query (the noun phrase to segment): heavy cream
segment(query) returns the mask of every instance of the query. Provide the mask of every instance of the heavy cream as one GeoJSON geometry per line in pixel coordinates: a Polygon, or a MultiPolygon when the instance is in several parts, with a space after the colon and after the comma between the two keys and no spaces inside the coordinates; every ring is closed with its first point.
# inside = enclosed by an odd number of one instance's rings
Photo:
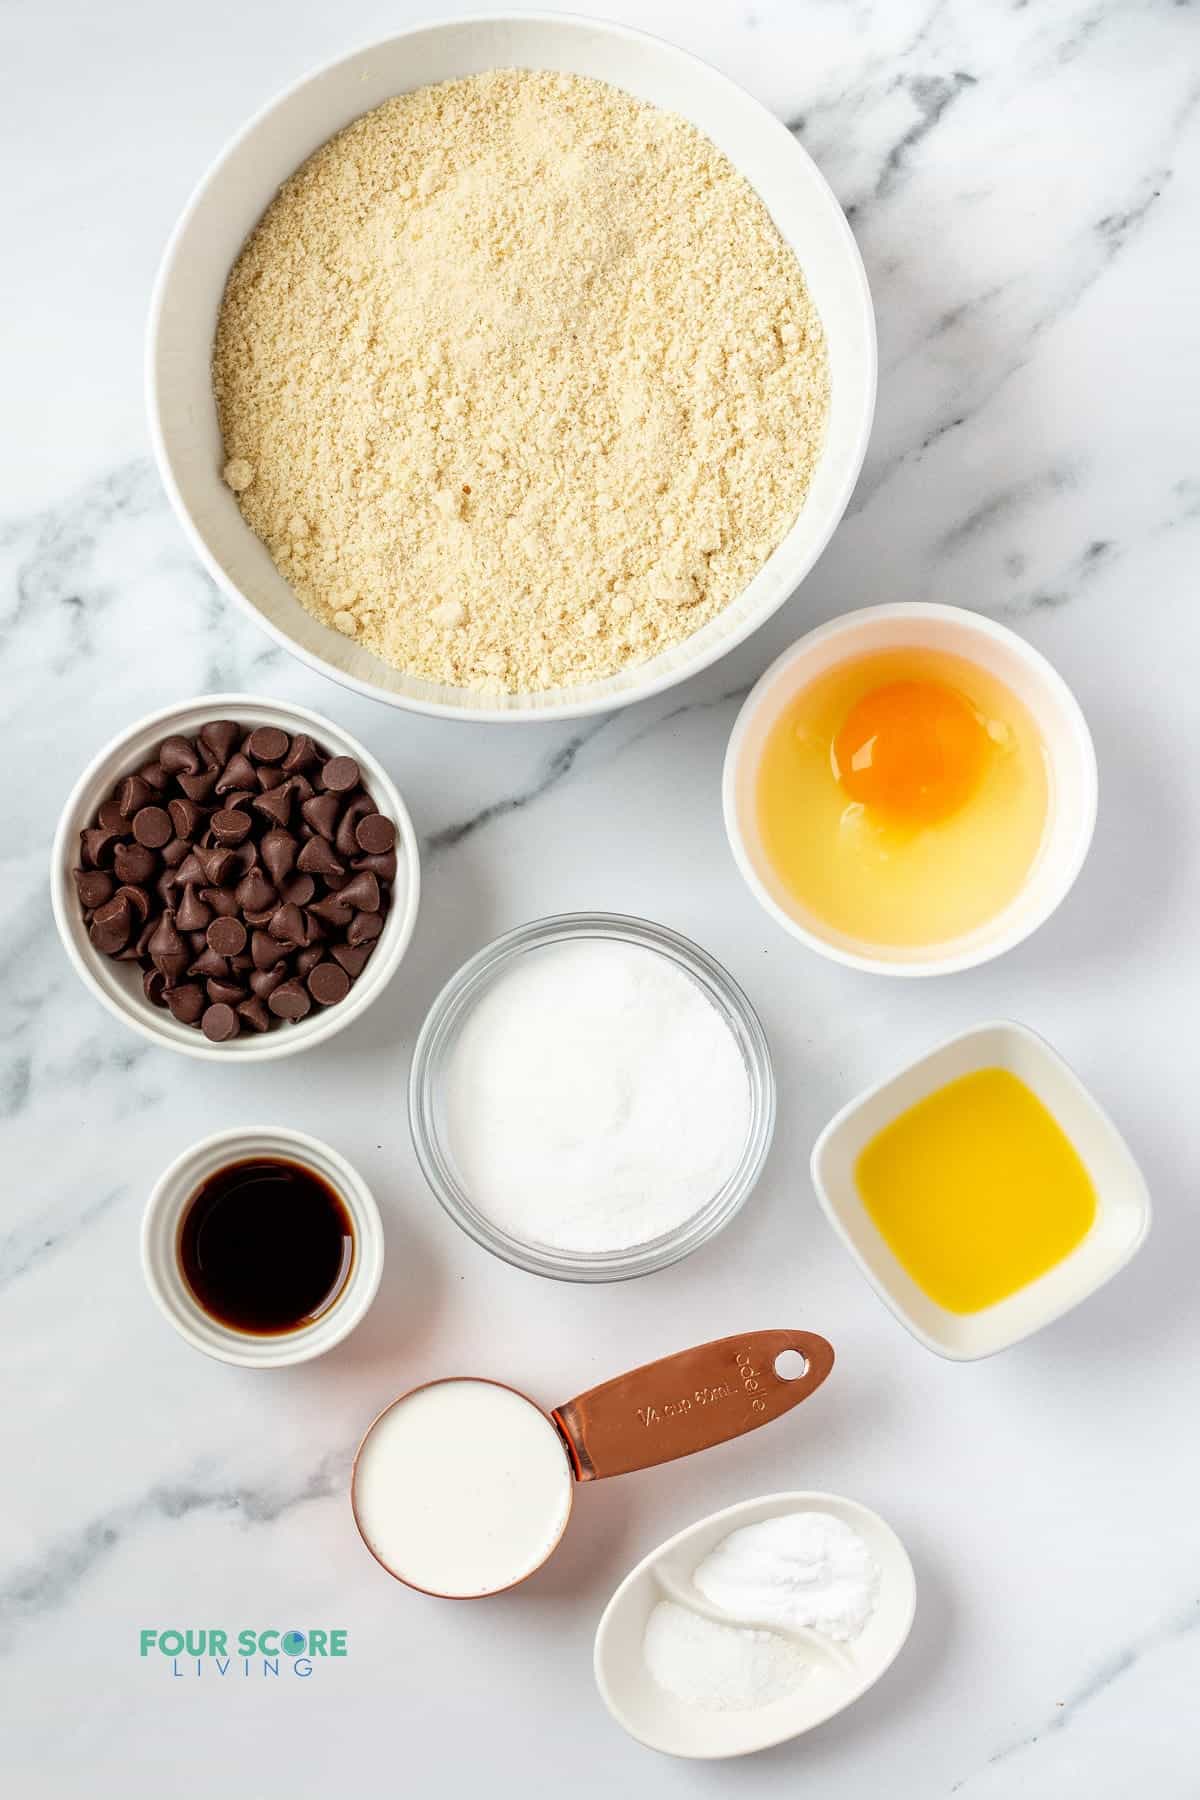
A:
{"type": "Polygon", "coordinates": [[[464,1378],[435,1382],[401,1399],[378,1419],[360,1447],[353,1482],[353,1502],[359,1528],[370,1549],[391,1572],[414,1586],[446,1597],[472,1597],[500,1591],[533,1572],[553,1549],[567,1522],[572,1502],[573,1477],[564,1444],[550,1419],[520,1393],[484,1379],[464,1378]]]}

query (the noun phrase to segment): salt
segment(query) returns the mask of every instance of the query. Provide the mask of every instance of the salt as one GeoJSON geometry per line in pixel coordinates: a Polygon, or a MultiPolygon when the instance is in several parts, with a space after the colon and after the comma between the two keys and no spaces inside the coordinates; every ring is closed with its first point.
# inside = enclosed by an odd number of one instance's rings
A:
{"type": "Polygon", "coordinates": [[[734,1034],[698,983],[670,959],[647,947],[607,938],[546,944],[515,959],[473,1007],[451,1052],[445,1080],[446,1145],[470,1200],[501,1229],[523,1242],[579,1253],[618,1251],[647,1243],[680,1227],[719,1191],[739,1163],[749,1132],[751,1101],[747,1071],[734,1034]]]}
{"type": "Polygon", "coordinates": [[[739,1710],[765,1705],[791,1694],[804,1678],[808,1665],[798,1647],[774,1633],[712,1622],[671,1601],[656,1604],[647,1621],[643,1646],[647,1667],[658,1685],[686,1704],[714,1711],[739,1710]]]}

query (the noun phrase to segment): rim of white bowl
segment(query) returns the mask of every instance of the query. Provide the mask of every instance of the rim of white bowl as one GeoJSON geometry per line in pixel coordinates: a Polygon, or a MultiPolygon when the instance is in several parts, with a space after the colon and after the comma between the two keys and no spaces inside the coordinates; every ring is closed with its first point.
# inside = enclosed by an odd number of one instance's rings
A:
{"type": "MultiPolygon", "coordinates": [[[[1025,941],[1054,914],[1074,885],[1090,850],[1097,816],[1099,778],[1094,742],[1082,708],[1063,676],[1035,646],[1005,625],[971,609],[930,602],[898,602],[857,609],[809,630],[775,658],[754,685],[738,713],[728,741],[722,776],[722,803],[727,839],[738,870],[757,901],[789,934],[825,958],[864,972],[909,978],[957,973],[989,962],[1025,941]],[[1014,922],[1011,926],[962,950],[905,961],[893,960],[826,940],[786,911],[765,886],[748,850],[736,791],[741,759],[764,694],[773,679],[816,647],[840,636],[850,637],[871,621],[900,620],[951,621],[980,636],[1012,649],[1039,677],[1055,701],[1080,756],[1085,788],[1084,805],[1060,878],[1040,909],[1014,922]]],[[[1023,887],[1003,911],[1017,907],[1023,887]]]]}
{"type": "Polygon", "coordinates": [[[370,1188],[349,1161],[329,1145],[302,1132],[275,1126],[244,1126],[217,1132],[192,1144],[163,1171],[150,1194],[143,1215],[140,1244],[143,1274],[155,1304],[180,1335],[194,1348],[218,1360],[247,1368],[283,1368],[313,1360],[344,1340],[363,1319],[374,1300],[382,1278],[385,1249],[382,1217],[370,1188]],[[269,1156],[284,1158],[308,1168],[335,1189],[349,1211],[354,1235],[354,1260],[340,1294],[315,1322],[291,1332],[259,1336],[223,1325],[204,1311],[186,1283],[176,1255],[179,1226],[187,1205],[206,1179],[231,1162],[269,1156]]]}
{"type": "Polygon", "coordinates": [[[386,987],[402,961],[412,937],[420,899],[420,847],[409,812],[394,782],[380,763],[358,740],[324,715],[288,702],[245,693],[205,694],[155,710],[114,736],[90,761],[72,787],[61,812],[52,845],[50,879],[52,909],[60,939],[79,978],[107,1011],[153,1044],[186,1055],[235,1067],[294,1055],[324,1042],[359,1018],[386,987]],[[369,793],[396,823],[407,881],[402,900],[394,893],[378,945],[344,1001],[252,1038],[241,1035],[230,1043],[211,1044],[197,1028],[180,1026],[176,1032],[137,992],[100,979],[99,968],[108,963],[87,943],[71,875],[76,859],[77,834],[118,776],[144,759],[153,743],[201,713],[208,718],[262,715],[256,722],[286,724],[357,760],[369,793]],[[131,750],[143,738],[145,749],[131,750]]]}
{"type": "Polygon", "coordinates": [[[174,513],[193,550],[218,587],[281,647],[314,671],[363,696],[403,710],[470,723],[516,724],[594,716],[649,699],[704,671],[731,652],[774,616],[807,579],[841,522],[858,481],[870,439],[877,397],[878,349],[874,309],[862,254],[840,203],[818,165],[782,121],[745,88],[709,61],[659,35],[581,13],[520,9],[495,14],[469,13],[450,19],[431,19],[368,41],[312,69],[263,104],[223,146],[197,182],[168,238],[155,278],[148,317],[143,367],[146,409],[155,464],[174,513]],[[205,542],[175,481],[161,420],[157,350],[165,302],[182,241],[210,184],[247,138],[302,88],[363,55],[423,33],[473,26],[493,28],[506,22],[597,30],[632,44],[651,44],[697,66],[757,107],[792,153],[806,163],[829,199],[855,284],[866,354],[864,401],[856,448],[829,509],[827,523],[770,602],[688,663],[608,696],[506,707],[454,705],[396,693],[345,671],[303,646],[272,620],[233,582],[205,542]]]}

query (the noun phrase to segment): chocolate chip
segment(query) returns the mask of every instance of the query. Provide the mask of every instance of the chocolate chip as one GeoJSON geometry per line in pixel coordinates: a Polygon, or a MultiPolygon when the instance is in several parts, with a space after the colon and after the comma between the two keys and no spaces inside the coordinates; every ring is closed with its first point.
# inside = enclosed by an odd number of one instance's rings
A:
{"type": "Polygon", "coordinates": [[[257,866],[244,876],[235,889],[235,896],[238,906],[245,912],[260,912],[268,909],[273,910],[277,902],[277,892],[257,866]]]}
{"type": "Polygon", "coordinates": [[[339,794],[348,794],[361,783],[361,774],[357,763],[351,756],[339,755],[326,762],[321,770],[319,779],[321,788],[339,794]]]}
{"type": "Polygon", "coordinates": [[[99,826],[84,829],[80,834],[82,862],[85,868],[98,868],[113,865],[119,840],[116,834],[99,826]]]}
{"type": "Polygon", "coordinates": [[[359,849],[356,837],[357,821],[374,810],[373,803],[365,793],[360,792],[349,800],[344,809],[335,837],[335,847],[341,857],[348,859],[357,854],[359,849]]]}
{"type": "Polygon", "coordinates": [[[182,774],[177,778],[179,786],[185,796],[198,804],[204,804],[212,797],[219,774],[218,769],[208,769],[196,774],[182,774]]]}
{"type": "Polygon", "coordinates": [[[195,957],[188,967],[188,974],[202,977],[206,980],[224,978],[228,973],[228,965],[226,959],[213,950],[205,941],[204,946],[195,957]]]}
{"type": "Polygon", "coordinates": [[[150,967],[144,969],[142,978],[144,996],[152,1004],[159,1007],[166,1006],[166,992],[165,979],[160,970],[150,967]]]}
{"type": "Polygon", "coordinates": [[[194,853],[208,884],[218,887],[224,885],[235,863],[233,852],[228,847],[214,846],[196,846],[194,853]]]}
{"type": "Polygon", "coordinates": [[[205,1009],[206,1003],[204,992],[197,983],[183,983],[166,992],[165,1002],[174,1017],[183,1024],[194,1025],[198,1023],[205,1009]]]}
{"type": "Polygon", "coordinates": [[[263,930],[255,929],[251,936],[251,952],[256,969],[263,970],[272,968],[287,955],[287,946],[263,930]]]}
{"type": "Polygon", "coordinates": [[[306,873],[292,876],[280,890],[280,897],[284,902],[305,907],[313,900],[316,892],[316,885],[312,876],[306,873]]]}
{"type": "Polygon", "coordinates": [[[236,723],[226,720],[219,720],[208,723],[200,729],[200,743],[214,757],[216,766],[223,768],[241,736],[241,729],[236,723]]]}
{"type": "Polygon", "coordinates": [[[270,1029],[271,1021],[268,1011],[262,1000],[255,996],[240,1002],[236,1009],[239,1016],[251,1029],[261,1033],[270,1029]]]}
{"type": "Polygon", "coordinates": [[[196,774],[202,769],[202,760],[193,743],[181,736],[172,736],[163,741],[158,750],[158,762],[169,775],[196,774]]]}
{"type": "Polygon", "coordinates": [[[218,917],[234,918],[238,915],[239,909],[235,891],[224,888],[205,887],[200,890],[200,897],[218,917]]]}
{"type": "Polygon", "coordinates": [[[251,820],[247,814],[234,808],[227,808],[213,814],[208,827],[219,846],[234,847],[241,844],[251,831],[251,820]]]}
{"type": "Polygon", "coordinates": [[[258,795],[252,802],[253,809],[278,826],[285,827],[290,823],[293,799],[291,784],[285,781],[283,785],[258,795]]]}
{"type": "Polygon", "coordinates": [[[122,817],[127,820],[131,819],[141,807],[151,801],[154,791],[144,779],[137,775],[127,776],[119,785],[116,796],[122,817]]]}
{"type": "Polygon", "coordinates": [[[150,898],[143,888],[130,884],[124,884],[117,889],[113,899],[124,899],[131,909],[131,915],[136,917],[138,930],[146,922],[150,912],[150,898]]]}
{"type": "Polygon", "coordinates": [[[188,845],[188,852],[183,861],[173,872],[175,880],[182,886],[190,884],[198,885],[206,879],[201,865],[195,853],[195,846],[188,845]]]}
{"type": "Polygon", "coordinates": [[[298,846],[294,837],[288,831],[278,828],[270,831],[261,839],[260,850],[262,861],[276,887],[280,888],[295,866],[298,846]]]}
{"type": "Polygon", "coordinates": [[[169,787],[171,778],[158,760],[151,760],[139,769],[138,774],[156,794],[161,794],[169,787]]]}
{"type": "Polygon", "coordinates": [[[176,914],[176,922],[179,929],[187,931],[205,931],[212,918],[212,911],[201,899],[194,886],[190,885],[185,886],[183,896],[179,903],[176,914]]]}
{"type": "Polygon", "coordinates": [[[193,801],[185,797],[176,797],[169,800],[167,809],[170,816],[176,837],[190,843],[202,830],[206,816],[202,809],[193,801]]]}
{"type": "Polygon", "coordinates": [[[350,922],[353,916],[353,909],[343,904],[338,895],[331,894],[325,896],[322,900],[314,902],[307,910],[310,916],[314,915],[329,925],[339,929],[345,928],[350,922]]]}
{"type": "Polygon", "coordinates": [[[112,878],[107,872],[96,870],[75,870],[74,875],[77,891],[80,901],[85,910],[91,910],[102,905],[111,898],[115,887],[112,878]]]}
{"type": "Polygon", "coordinates": [[[248,754],[257,762],[271,764],[281,762],[287,753],[290,746],[288,734],[277,727],[261,726],[252,731],[247,743],[248,754]]]}
{"type": "Polygon", "coordinates": [[[190,847],[183,839],[173,838],[161,851],[162,862],[170,869],[174,869],[182,865],[190,853],[190,847]]]}
{"type": "Polygon", "coordinates": [[[339,890],[336,897],[341,904],[366,913],[374,913],[379,910],[381,898],[379,884],[374,874],[367,871],[360,871],[339,890]]]}
{"type": "Polygon", "coordinates": [[[380,855],[371,854],[355,857],[353,865],[356,870],[368,870],[373,873],[382,881],[392,882],[395,878],[397,871],[397,858],[394,851],[380,855]]]}
{"type": "Polygon", "coordinates": [[[167,909],[158,922],[148,942],[148,949],[155,965],[164,975],[169,985],[173,985],[185,971],[189,960],[189,953],[175,926],[174,914],[167,909]]]}
{"type": "Polygon", "coordinates": [[[301,872],[322,876],[341,876],[345,872],[343,866],[334,855],[330,846],[325,839],[318,836],[312,838],[304,844],[297,859],[297,866],[301,872]]]}
{"type": "Polygon", "coordinates": [[[232,979],[211,978],[206,981],[205,990],[210,1003],[236,1006],[247,997],[246,987],[232,979]]]}
{"type": "Polygon", "coordinates": [[[126,822],[116,798],[109,798],[101,804],[97,816],[99,825],[106,830],[118,834],[123,833],[126,828],[126,822]]]}
{"type": "Polygon", "coordinates": [[[301,808],[301,815],[317,834],[332,842],[336,830],[341,804],[339,796],[334,793],[323,793],[315,795],[304,802],[301,808]]]}
{"type": "Polygon", "coordinates": [[[209,948],[223,957],[231,957],[240,953],[247,942],[246,928],[237,917],[218,917],[208,926],[206,935],[209,948]]]}
{"type": "Polygon", "coordinates": [[[114,896],[94,912],[90,928],[90,938],[95,947],[105,955],[112,956],[124,948],[128,942],[132,927],[131,909],[127,900],[119,896],[114,896]]]}
{"type": "Polygon", "coordinates": [[[379,938],[384,923],[382,915],[377,912],[357,912],[347,929],[347,941],[349,945],[356,947],[379,938]]]}
{"type": "Polygon", "coordinates": [[[236,790],[243,790],[249,793],[257,792],[256,772],[254,766],[245,754],[239,751],[230,758],[216,783],[215,792],[219,795],[224,796],[236,790]]]}
{"type": "Polygon", "coordinates": [[[134,816],[132,824],[133,835],[138,843],[147,848],[160,849],[170,841],[173,835],[173,828],[169,814],[162,806],[148,805],[141,808],[134,816]]]}
{"type": "Polygon", "coordinates": [[[281,962],[273,967],[267,968],[256,968],[249,976],[249,985],[254,995],[265,999],[288,977],[285,965],[281,962]]]}
{"type": "Polygon", "coordinates": [[[271,936],[281,942],[293,947],[298,947],[306,942],[305,922],[300,910],[296,905],[283,904],[274,914],[268,926],[268,930],[271,936]]]}
{"type": "Polygon", "coordinates": [[[150,850],[139,844],[120,843],[116,846],[113,856],[113,866],[119,881],[140,885],[152,880],[158,868],[156,858],[150,850]]]}
{"type": "Polygon", "coordinates": [[[351,984],[350,976],[340,964],[330,961],[321,961],[307,975],[307,986],[314,999],[320,1004],[326,1006],[338,1003],[348,994],[351,984]]]}
{"type": "Polygon", "coordinates": [[[298,977],[303,978],[322,961],[325,955],[325,950],[322,944],[314,943],[299,951],[295,958],[295,971],[298,977]]]}
{"type": "Polygon", "coordinates": [[[333,957],[353,980],[360,975],[374,947],[373,942],[360,946],[352,946],[345,944],[337,944],[332,947],[331,953],[333,957]]]}
{"type": "Polygon", "coordinates": [[[267,1003],[271,1012],[280,1018],[293,1022],[300,1020],[311,1010],[311,1002],[309,994],[297,980],[289,979],[276,988],[270,996],[267,1003]]]}
{"type": "Polygon", "coordinates": [[[227,1003],[216,1003],[208,1006],[203,1013],[201,1020],[201,1027],[206,1038],[213,1042],[225,1042],[235,1037],[240,1029],[240,1021],[232,1006],[227,1003]]]}
{"type": "Polygon", "coordinates": [[[288,779],[280,767],[267,765],[259,765],[256,772],[259,787],[263,792],[278,789],[281,785],[285,785],[288,779]]]}
{"type": "Polygon", "coordinates": [[[319,760],[319,754],[312,738],[301,732],[292,738],[291,745],[282,763],[283,770],[290,774],[311,765],[319,760]]]}
{"type": "Polygon", "coordinates": [[[355,829],[355,838],[360,849],[372,855],[383,855],[394,848],[396,837],[396,829],[392,821],[380,813],[370,813],[359,819],[355,829]]]}

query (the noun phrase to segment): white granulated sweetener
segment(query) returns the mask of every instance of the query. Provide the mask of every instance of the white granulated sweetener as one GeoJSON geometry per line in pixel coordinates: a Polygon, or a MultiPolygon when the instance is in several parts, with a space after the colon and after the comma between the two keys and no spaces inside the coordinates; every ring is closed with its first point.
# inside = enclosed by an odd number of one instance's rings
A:
{"type": "Polygon", "coordinates": [[[597,939],[547,945],[517,957],[476,1004],[449,1056],[445,1087],[448,1150],[471,1201],[498,1226],[524,1242],[580,1253],[614,1251],[645,1244],[683,1224],[710,1200],[734,1171],[745,1145],[751,1116],[748,1074],[734,1035],[696,981],[666,957],[640,945],[597,939]]]}
{"type": "Polygon", "coordinates": [[[659,1686],[686,1704],[714,1711],[743,1710],[772,1703],[791,1694],[805,1677],[809,1666],[800,1648],[774,1633],[713,1622],[669,1600],[657,1604],[648,1618],[642,1649],[651,1676],[659,1686]]]}

